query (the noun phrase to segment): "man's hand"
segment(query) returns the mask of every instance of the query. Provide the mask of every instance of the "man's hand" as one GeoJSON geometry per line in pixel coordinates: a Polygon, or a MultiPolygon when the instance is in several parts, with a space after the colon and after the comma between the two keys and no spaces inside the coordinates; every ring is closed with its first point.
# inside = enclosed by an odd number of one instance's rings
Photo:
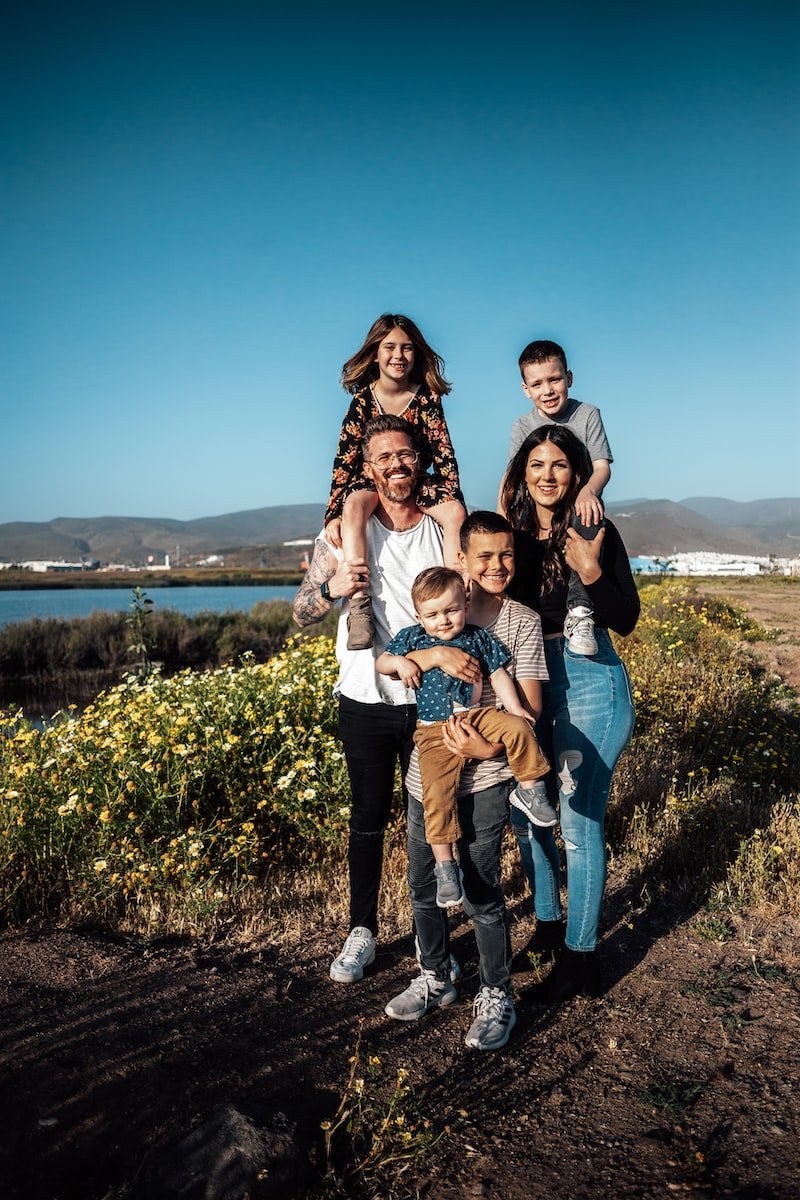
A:
{"type": "Polygon", "coordinates": [[[503,747],[501,743],[492,743],[485,738],[469,722],[463,722],[459,715],[452,715],[443,725],[443,738],[445,745],[450,752],[464,759],[490,760],[500,756],[503,752],[503,747]]]}
{"type": "Polygon", "coordinates": [[[351,598],[357,591],[368,592],[369,588],[369,568],[365,559],[358,558],[350,560],[343,560],[339,562],[335,571],[328,581],[328,586],[332,599],[351,598]]]}
{"type": "Polygon", "coordinates": [[[312,560],[293,602],[293,616],[296,623],[302,628],[321,620],[331,611],[332,603],[369,589],[369,567],[364,559],[339,561],[333,549],[324,538],[317,538],[312,560]],[[330,602],[321,596],[320,586],[327,582],[330,594],[330,602]]]}

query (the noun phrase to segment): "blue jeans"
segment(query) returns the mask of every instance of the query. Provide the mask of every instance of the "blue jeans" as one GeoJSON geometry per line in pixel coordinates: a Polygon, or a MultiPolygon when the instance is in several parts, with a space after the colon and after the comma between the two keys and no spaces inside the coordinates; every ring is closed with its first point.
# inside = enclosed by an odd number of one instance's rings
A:
{"type": "MultiPolygon", "coordinates": [[[[457,843],[461,869],[463,873],[464,910],[473,922],[478,950],[481,985],[510,990],[510,946],[504,897],[500,884],[500,856],[504,830],[508,815],[508,784],[502,784],[462,798],[458,801],[459,823],[462,833],[457,843]]],[[[449,975],[449,925],[445,909],[437,907],[433,854],[426,840],[422,805],[413,797],[408,798],[408,880],[421,964],[443,981],[449,975]]]]}
{"type": "MultiPolygon", "coordinates": [[[[634,712],[627,673],[614,650],[607,630],[597,629],[598,655],[590,657],[571,654],[562,637],[544,641],[550,681],[543,684],[543,712],[536,729],[541,746],[554,768],[546,781],[551,799],[560,806],[560,825],[566,853],[568,892],[566,946],[577,951],[591,951],[595,948],[606,877],[604,818],[613,770],[634,729],[634,712]]],[[[512,827],[517,838],[523,866],[533,892],[536,916],[544,921],[560,919],[560,860],[553,830],[532,826],[518,810],[511,808],[512,827]]]]}
{"type": "Polygon", "coordinates": [[[383,857],[384,833],[390,818],[394,793],[395,773],[398,763],[404,777],[412,751],[417,712],[415,705],[365,704],[341,695],[340,700],[338,732],[343,745],[350,780],[352,800],[348,846],[348,859],[350,890],[350,927],[368,927],[375,936],[378,932],[377,911],[383,857]]]}

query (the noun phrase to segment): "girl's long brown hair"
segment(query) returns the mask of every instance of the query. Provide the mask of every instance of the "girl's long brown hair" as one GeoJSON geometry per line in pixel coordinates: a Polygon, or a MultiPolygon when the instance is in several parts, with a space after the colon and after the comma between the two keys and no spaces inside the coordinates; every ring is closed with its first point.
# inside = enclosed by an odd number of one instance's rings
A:
{"type": "Polygon", "coordinates": [[[414,322],[408,317],[401,314],[383,313],[372,325],[362,346],[342,367],[342,385],[349,393],[355,393],[378,378],[379,373],[376,358],[378,344],[396,327],[402,329],[414,346],[414,361],[409,380],[417,385],[426,384],[430,392],[443,396],[450,392],[451,386],[444,376],[444,361],[427,342],[414,322]]]}
{"type": "Polygon", "coordinates": [[[540,528],[535,506],[527,488],[526,469],[530,453],[544,442],[550,441],[561,451],[572,469],[572,480],[566,496],[553,513],[551,532],[545,547],[542,571],[542,590],[547,593],[567,578],[568,572],[564,557],[567,530],[570,525],[574,503],[578,493],[591,475],[591,466],[587,451],[582,442],[566,427],[557,425],[541,426],[528,436],[511,461],[502,482],[502,498],[506,513],[513,528],[538,535],[540,528]]]}

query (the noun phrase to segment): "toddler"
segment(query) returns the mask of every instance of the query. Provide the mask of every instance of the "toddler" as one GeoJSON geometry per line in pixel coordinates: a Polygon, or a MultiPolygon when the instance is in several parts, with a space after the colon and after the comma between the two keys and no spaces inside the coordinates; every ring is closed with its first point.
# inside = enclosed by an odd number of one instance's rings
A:
{"type": "Polygon", "coordinates": [[[459,755],[450,752],[444,742],[442,726],[452,714],[459,714],[487,739],[504,745],[509,766],[518,782],[511,801],[536,825],[547,827],[557,824],[557,813],[547,798],[543,779],[550,767],[541,751],[512,680],[505,667],[512,659],[504,646],[487,630],[466,623],[466,591],[461,573],[446,567],[431,567],[417,575],[411,593],[418,624],[399,631],[376,661],[376,669],[382,674],[395,675],[417,691],[418,721],[414,739],[419,755],[426,837],[435,859],[436,899],[438,907],[451,907],[462,899],[461,877],[453,855],[453,844],[460,835],[457,813],[458,785],[465,763],[459,755]],[[481,685],[466,683],[435,667],[423,672],[413,659],[413,651],[426,650],[439,645],[457,646],[476,658],[506,711],[479,705],[481,685]]]}

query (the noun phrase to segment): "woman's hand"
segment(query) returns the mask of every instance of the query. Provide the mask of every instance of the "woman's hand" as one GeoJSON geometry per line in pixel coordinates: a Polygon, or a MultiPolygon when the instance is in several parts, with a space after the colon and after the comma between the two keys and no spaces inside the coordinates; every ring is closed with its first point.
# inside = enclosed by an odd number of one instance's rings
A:
{"type": "Polygon", "coordinates": [[[588,541],[580,536],[575,530],[571,528],[567,530],[564,551],[564,556],[567,566],[578,574],[583,584],[590,584],[596,582],[601,576],[600,557],[602,546],[605,536],[605,528],[601,528],[593,540],[588,541]]]}
{"type": "Polygon", "coordinates": [[[503,752],[503,747],[501,743],[492,743],[485,738],[468,722],[464,723],[458,715],[452,715],[443,726],[443,740],[448,750],[464,759],[490,760],[500,756],[503,752]]]}

